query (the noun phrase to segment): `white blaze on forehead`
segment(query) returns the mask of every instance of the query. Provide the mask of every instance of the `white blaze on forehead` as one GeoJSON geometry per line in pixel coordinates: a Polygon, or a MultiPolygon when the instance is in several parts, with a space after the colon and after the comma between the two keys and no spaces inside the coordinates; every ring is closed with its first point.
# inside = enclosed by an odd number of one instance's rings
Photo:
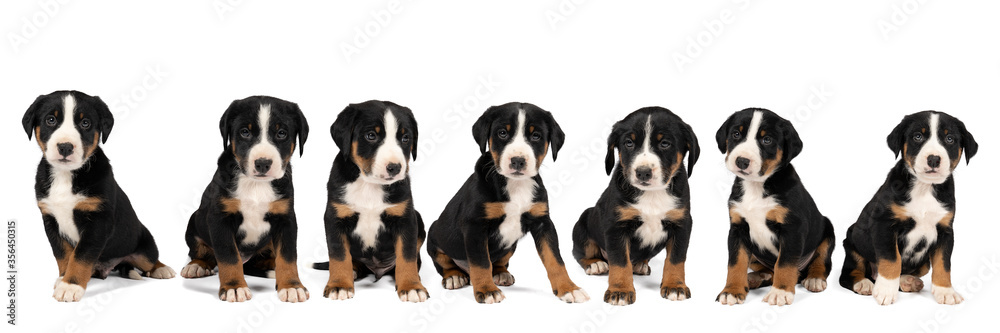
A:
{"type": "Polygon", "coordinates": [[[943,138],[939,135],[940,127],[940,114],[935,113],[931,113],[929,121],[929,135],[919,152],[914,163],[915,170],[911,170],[917,175],[918,180],[928,183],[938,184],[947,179],[951,173],[951,161],[947,151],[942,142],[943,138]],[[937,156],[941,158],[940,167],[935,175],[929,175],[925,173],[931,169],[928,162],[929,156],[937,156]]]}
{"type": "Polygon", "coordinates": [[[76,108],[76,101],[72,94],[67,93],[63,100],[63,121],[50,137],[46,145],[46,157],[50,162],[58,168],[64,168],[74,169],[79,168],[82,164],[83,152],[81,135],[75,126],[74,117],[74,112],[76,108]],[[60,143],[68,143],[73,145],[73,153],[66,158],[70,160],[70,164],[65,164],[56,161],[63,158],[59,153],[57,146],[60,143]]]}
{"type": "Polygon", "coordinates": [[[657,187],[662,186],[665,181],[662,176],[662,169],[660,157],[654,153],[652,149],[653,132],[652,119],[652,115],[647,117],[647,121],[644,128],[645,136],[640,154],[636,156],[632,163],[631,170],[626,171],[631,174],[631,180],[634,185],[640,183],[635,176],[635,170],[641,167],[648,167],[652,169],[653,178],[649,180],[650,186],[657,187]]]}
{"type": "Polygon", "coordinates": [[[397,177],[402,178],[406,173],[405,155],[397,139],[399,128],[398,120],[390,109],[386,109],[383,120],[385,133],[385,138],[377,150],[372,169],[373,176],[382,180],[391,179],[386,169],[387,165],[396,163],[402,165],[398,175],[392,178],[393,180],[397,177]]]}
{"type": "Polygon", "coordinates": [[[512,142],[505,147],[501,155],[500,163],[499,167],[502,174],[509,174],[516,171],[510,169],[511,158],[518,157],[524,158],[526,162],[526,166],[523,171],[525,177],[534,177],[537,173],[537,161],[533,149],[527,142],[526,138],[527,132],[526,115],[524,110],[519,110],[518,114],[516,127],[512,138],[512,142]]]}
{"type": "Polygon", "coordinates": [[[760,149],[756,139],[759,134],[764,112],[759,111],[755,111],[753,115],[749,129],[746,133],[745,137],[745,141],[737,145],[732,151],[727,158],[727,166],[732,172],[736,173],[741,170],[736,166],[736,160],[741,157],[751,160],[751,165],[746,171],[750,173],[753,178],[758,177],[763,162],[760,149]]]}
{"type": "Polygon", "coordinates": [[[247,167],[251,174],[255,174],[254,161],[261,159],[268,159],[272,161],[271,169],[267,172],[267,177],[272,177],[276,179],[284,177],[284,173],[281,156],[276,146],[270,140],[269,136],[271,112],[271,106],[268,104],[261,104],[258,113],[258,124],[260,128],[260,133],[258,141],[251,147],[246,163],[247,167]]]}

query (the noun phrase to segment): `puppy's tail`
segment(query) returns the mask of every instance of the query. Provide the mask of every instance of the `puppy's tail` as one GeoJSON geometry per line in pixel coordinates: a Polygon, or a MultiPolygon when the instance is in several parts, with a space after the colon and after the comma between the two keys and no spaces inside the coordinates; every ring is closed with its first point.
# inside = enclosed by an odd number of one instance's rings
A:
{"type": "Polygon", "coordinates": [[[320,262],[318,263],[314,263],[312,266],[313,269],[318,270],[329,270],[329,262],[320,262]]]}

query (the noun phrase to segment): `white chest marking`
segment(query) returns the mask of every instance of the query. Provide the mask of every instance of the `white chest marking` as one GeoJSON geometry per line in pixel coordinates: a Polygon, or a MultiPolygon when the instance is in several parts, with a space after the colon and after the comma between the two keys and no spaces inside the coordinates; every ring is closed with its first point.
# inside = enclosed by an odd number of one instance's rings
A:
{"type": "Polygon", "coordinates": [[[643,223],[639,226],[634,235],[639,238],[643,247],[652,247],[660,243],[669,235],[664,228],[662,221],[666,218],[667,213],[677,208],[677,198],[673,196],[664,190],[659,190],[655,191],[645,191],[639,197],[636,203],[630,206],[639,211],[643,223]]]}
{"type": "Polygon", "coordinates": [[[764,197],[764,192],[763,183],[742,180],[744,192],[740,202],[731,202],[733,209],[745,219],[749,225],[751,241],[761,249],[765,250],[773,254],[778,254],[778,250],[775,245],[775,241],[778,237],[767,227],[767,214],[772,210],[779,206],[778,202],[772,197],[764,197]]]}
{"type": "Polygon", "coordinates": [[[520,180],[508,180],[506,191],[511,200],[504,205],[505,218],[499,227],[498,234],[503,246],[508,247],[514,244],[524,236],[521,220],[522,215],[530,210],[532,206],[537,184],[532,178],[520,180]]]}
{"type": "Polygon", "coordinates": [[[912,200],[904,206],[907,213],[915,222],[914,228],[906,235],[907,241],[907,247],[902,254],[904,258],[918,259],[923,258],[930,246],[936,242],[937,238],[937,227],[940,221],[950,213],[934,196],[932,185],[916,181],[910,194],[912,200]],[[927,240],[926,246],[919,253],[915,253],[916,245],[922,240],[927,240]]]}
{"type": "Polygon", "coordinates": [[[86,197],[72,192],[72,172],[67,170],[59,170],[52,168],[51,183],[49,190],[48,196],[40,201],[57,221],[60,233],[74,245],[80,241],[80,235],[74,221],[74,215],[73,211],[76,205],[86,197]]]}
{"type": "Polygon", "coordinates": [[[344,187],[344,201],[352,210],[358,214],[358,221],[353,234],[360,238],[364,249],[374,248],[377,244],[377,237],[384,226],[381,217],[384,211],[394,205],[390,204],[385,201],[385,193],[381,185],[365,182],[359,177],[358,179],[344,187]]]}
{"type": "Polygon", "coordinates": [[[243,245],[252,245],[257,244],[260,240],[270,229],[270,224],[264,220],[265,216],[270,208],[270,204],[279,199],[269,181],[260,181],[240,175],[237,181],[237,188],[233,196],[240,201],[240,213],[242,214],[243,220],[239,228],[239,232],[245,236],[243,240],[243,245]]]}

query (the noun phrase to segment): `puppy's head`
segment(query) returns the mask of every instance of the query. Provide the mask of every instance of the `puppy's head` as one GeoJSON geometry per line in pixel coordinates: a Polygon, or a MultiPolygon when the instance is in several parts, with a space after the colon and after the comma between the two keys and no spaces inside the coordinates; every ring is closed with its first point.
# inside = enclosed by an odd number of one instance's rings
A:
{"type": "Polygon", "coordinates": [[[351,104],[340,113],[331,128],[331,134],[342,154],[357,165],[360,170],[360,175],[365,182],[388,185],[407,177],[409,161],[417,158],[417,141],[418,135],[417,124],[411,110],[391,102],[373,100],[358,104],[351,104]]]}
{"type": "Polygon", "coordinates": [[[531,104],[513,102],[503,105],[490,107],[476,122],[473,127],[473,135],[480,148],[481,154],[490,151],[497,170],[502,176],[513,179],[524,179],[536,176],[543,160],[551,147],[554,161],[564,142],[565,134],[549,112],[531,104]]]}
{"type": "Polygon", "coordinates": [[[647,107],[634,112],[615,124],[608,139],[608,153],[606,157],[606,171],[610,175],[615,166],[615,151],[617,147],[619,164],[624,175],[633,186],[642,190],[661,190],[666,188],[677,173],[682,171],[684,154],[688,155],[689,163],[686,175],[691,174],[700,154],[700,146],[692,128],[669,110],[658,107],[647,107]]]}
{"type": "Polygon", "coordinates": [[[298,142],[298,148],[301,156],[309,129],[306,119],[297,104],[268,96],[253,96],[243,99],[233,101],[220,120],[220,129],[225,148],[232,152],[240,167],[240,172],[255,180],[268,181],[283,178],[296,146],[296,137],[298,142]]]}
{"type": "Polygon", "coordinates": [[[907,116],[896,127],[887,138],[889,148],[899,157],[901,152],[909,171],[921,182],[932,184],[939,184],[945,182],[957,167],[964,152],[967,164],[978,151],[978,145],[971,133],[968,132],[963,122],[945,113],[933,111],[925,111],[907,116]]]}
{"type": "Polygon", "coordinates": [[[90,96],[77,91],[57,91],[50,94],[38,96],[23,116],[22,123],[29,139],[34,136],[43,153],[45,160],[55,168],[63,170],[74,170],[83,166],[96,149],[99,143],[106,141],[113,127],[114,119],[107,105],[98,96],[90,96]]]}
{"type": "Polygon", "coordinates": [[[789,164],[802,150],[803,144],[797,132],[789,121],[768,110],[753,108],[749,108],[735,113],[726,121],[718,131],[716,137],[720,152],[726,154],[726,165],[728,169],[742,179],[757,182],[763,182],[781,168],[789,164]]]}

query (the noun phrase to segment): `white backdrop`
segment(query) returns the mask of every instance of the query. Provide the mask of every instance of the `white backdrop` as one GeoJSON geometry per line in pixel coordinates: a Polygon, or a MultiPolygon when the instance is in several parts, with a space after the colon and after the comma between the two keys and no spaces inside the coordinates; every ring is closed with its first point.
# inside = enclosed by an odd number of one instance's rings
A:
{"type": "MultiPolygon", "coordinates": [[[[172,2],[38,0],[0,3],[0,28],[6,37],[0,51],[3,157],[2,218],[19,220],[19,330],[24,331],[98,331],[132,327],[156,331],[183,329],[244,332],[296,328],[421,332],[543,330],[550,332],[692,329],[744,332],[853,329],[914,332],[965,331],[993,324],[1000,272],[993,169],[999,161],[991,139],[997,118],[1000,65],[1000,25],[997,1],[851,0],[822,3],[790,0],[642,1],[545,0],[490,3],[467,1],[253,1],[227,0],[172,2]],[[92,282],[82,304],[57,304],[50,296],[57,272],[33,197],[33,177],[40,155],[36,145],[26,138],[18,119],[37,95],[70,88],[101,96],[114,110],[117,123],[104,150],[112,159],[117,179],[159,244],[162,260],[178,271],[186,262],[185,225],[211,175],[221,148],[217,119],[232,100],[260,93],[299,102],[313,128],[303,158],[295,157],[300,271],[313,299],[303,304],[278,304],[271,280],[249,278],[255,298],[247,304],[227,304],[216,300],[217,278],[129,281],[118,278],[92,282]],[[322,220],[328,170],[337,151],[327,129],[347,103],[386,99],[412,108],[420,124],[420,154],[412,170],[416,206],[429,225],[472,170],[478,152],[469,128],[486,107],[512,101],[531,102],[553,112],[568,136],[558,162],[546,161],[542,171],[571,277],[594,298],[584,305],[564,305],[552,296],[541,262],[530,246],[523,246],[510,265],[518,284],[505,290],[508,300],[497,306],[476,305],[471,290],[445,291],[430,264],[420,272],[432,298],[426,305],[400,304],[390,279],[358,282],[356,299],[337,303],[321,297],[327,274],[306,268],[308,263],[326,259],[322,220]],[[661,105],[681,115],[696,131],[704,151],[691,180],[695,223],[686,269],[694,299],[674,304],[658,297],[659,276],[637,278],[638,301],[633,307],[611,308],[602,303],[607,277],[587,277],[571,259],[570,233],[580,212],[594,203],[608,181],[602,164],[610,125],[636,108],[661,105]],[[928,289],[917,295],[902,295],[897,305],[885,308],[836,285],[844,255],[839,242],[894,163],[884,138],[905,114],[929,109],[946,111],[964,120],[983,146],[979,155],[956,172],[959,209],[952,280],[968,301],[958,308],[936,305],[928,289]],[[799,287],[794,306],[778,309],[759,303],[767,290],[752,292],[746,305],[728,308],[713,302],[726,281],[727,200],[731,179],[714,144],[714,133],[730,113],[751,106],[769,108],[794,120],[806,150],[794,163],[821,209],[837,226],[838,244],[828,291],[814,295],[799,287]]],[[[651,267],[661,273],[661,259],[651,267]]]]}

